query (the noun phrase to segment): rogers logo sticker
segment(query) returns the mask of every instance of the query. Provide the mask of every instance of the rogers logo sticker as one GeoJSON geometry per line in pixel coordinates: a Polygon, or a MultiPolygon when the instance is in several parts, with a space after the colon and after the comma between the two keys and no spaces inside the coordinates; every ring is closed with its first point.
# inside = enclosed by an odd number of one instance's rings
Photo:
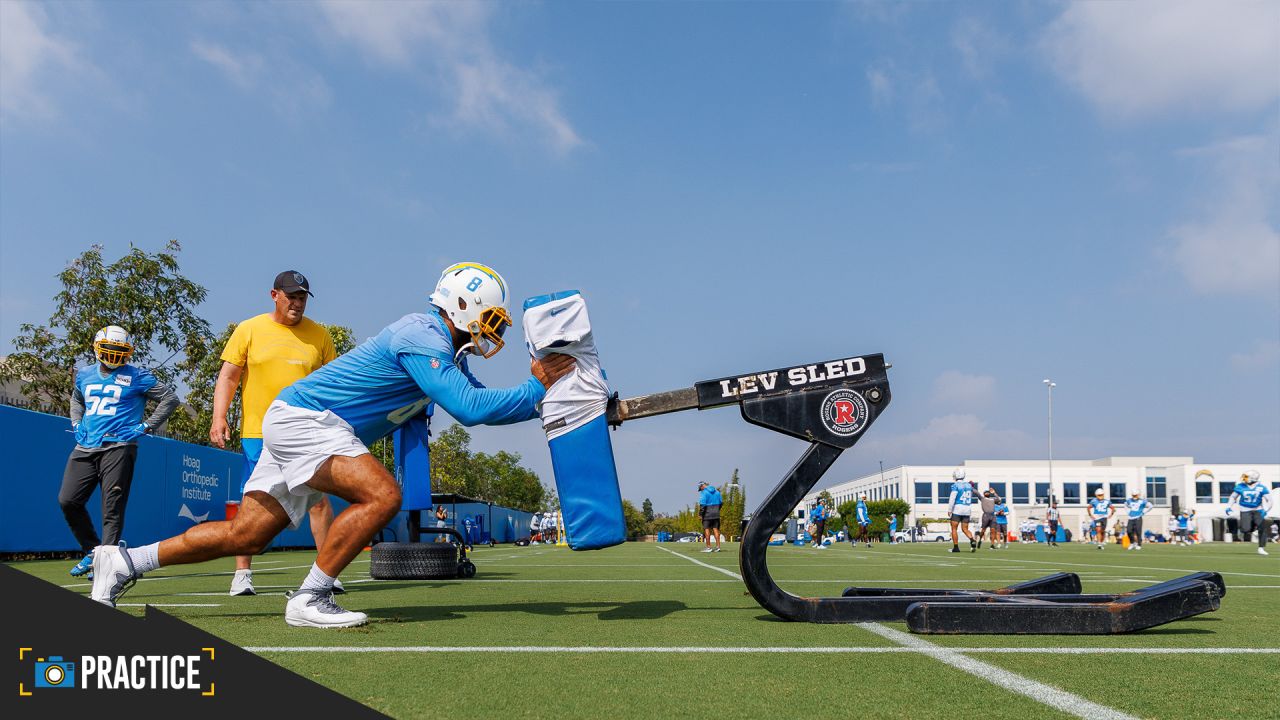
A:
{"type": "Polygon", "coordinates": [[[867,425],[869,414],[868,406],[863,396],[854,390],[840,389],[829,394],[823,401],[821,410],[823,423],[830,432],[841,437],[848,437],[860,433],[867,425]]]}

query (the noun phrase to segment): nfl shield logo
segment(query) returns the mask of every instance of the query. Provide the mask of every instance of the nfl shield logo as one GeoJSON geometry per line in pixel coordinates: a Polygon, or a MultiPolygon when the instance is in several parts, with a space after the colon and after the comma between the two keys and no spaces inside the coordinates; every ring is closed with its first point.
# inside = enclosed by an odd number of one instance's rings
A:
{"type": "Polygon", "coordinates": [[[433,369],[439,369],[440,363],[437,358],[431,358],[430,364],[433,369]]]}

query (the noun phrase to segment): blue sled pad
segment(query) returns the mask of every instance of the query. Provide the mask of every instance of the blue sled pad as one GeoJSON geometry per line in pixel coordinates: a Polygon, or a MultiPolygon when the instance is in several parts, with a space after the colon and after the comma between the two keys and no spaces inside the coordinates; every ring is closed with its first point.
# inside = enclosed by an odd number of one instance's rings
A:
{"type": "Polygon", "coordinates": [[[569,546],[574,550],[602,549],[625,541],[625,526],[616,469],[606,416],[602,415],[575,430],[549,441],[554,474],[569,546]]]}

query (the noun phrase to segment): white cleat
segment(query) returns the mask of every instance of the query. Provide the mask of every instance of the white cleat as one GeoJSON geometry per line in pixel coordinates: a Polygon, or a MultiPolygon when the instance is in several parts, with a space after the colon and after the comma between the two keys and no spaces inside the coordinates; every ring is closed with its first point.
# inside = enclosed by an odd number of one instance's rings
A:
{"type": "Polygon", "coordinates": [[[368,616],[364,613],[345,610],[335,603],[332,591],[297,590],[290,594],[286,609],[285,620],[288,625],[296,627],[333,628],[355,627],[368,623],[368,616]]]}
{"type": "Polygon", "coordinates": [[[815,547],[817,548],[816,549],[824,550],[828,548],[827,547],[826,545],[819,545],[815,547]]]}
{"type": "Polygon", "coordinates": [[[256,591],[253,585],[252,578],[252,570],[236,570],[231,585],[229,593],[230,596],[249,596],[256,595],[256,591]]]}
{"type": "Polygon", "coordinates": [[[714,549],[709,547],[705,547],[701,552],[706,553],[710,553],[714,552],[714,549]]]}
{"type": "Polygon", "coordinates": [[[122,542],[119,546],[98,546],[94,551],[93,565],[95,574],[90,596],[95,601],[114,607],[119,598],[135,583],[138,576],[122,542]]]}
{"type": "Polygon", "coordinates": [[[1264,549],[1265,548],[1260,547],[1256,550],[1259,555],[1263,555],[1266,556],[1270,554],[1264,549]]]}

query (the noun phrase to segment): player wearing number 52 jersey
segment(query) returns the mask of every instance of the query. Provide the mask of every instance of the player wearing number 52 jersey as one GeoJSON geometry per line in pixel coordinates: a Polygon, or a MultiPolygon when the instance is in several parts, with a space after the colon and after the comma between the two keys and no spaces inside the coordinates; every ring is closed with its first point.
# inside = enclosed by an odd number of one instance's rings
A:
{"type": "Polygon", "coordinates": [[[489,357],[502,349],[504,331],[511,323],[505,281],[492,269],[472,262],[447,267],[430,298],[434,309],[401,318],[361,345],[280,392],[263,419],[263,454],[247,483],[241,508],[233,521],[205,523],[160,543],[126,550],[104,546],[95,549],[96,577],[91,597],[112,606],[137,577],[157,567],[193,563],[231,555],[256,553],[284,528],[298,523],[308,507],[326,493],[346,499],[352,505],[336,516],[308,576],[286,604],[285,619],[288,625],[310,627],[350,627],[368,622],[366,614],[342,609],[333,599],[333,580],[399,511],[402,497],[396,480],[365,446],[437,404],[463,425],[513,423],[535,418],[547,388],[573,370],[573,358],[555,353],[531,362],[531,376],[513,388],[487,389],[468,371],[467,353],[489,357]]]}
{"type": "Polygon", "coordinates": [[[73,576],[84,575],[92,570],[92,550],[101,543],[85,506],[95,487],[101,486],[103,542],[114,544],[120,540],[137,451],[137,438],[163,424],[178,404],[176,394],[146,370],[127,364],[134,351],[127,332],[118,326],[108,326],[97,333],[93,348],[99,361],[76,372],[69,413],[77,444],[68,459],[58,500],[65,518],[85,556],[70,570],[73,576]],[[145,404],[149,400],[156,404],[152,414],[144,420],[145,404]]]}

